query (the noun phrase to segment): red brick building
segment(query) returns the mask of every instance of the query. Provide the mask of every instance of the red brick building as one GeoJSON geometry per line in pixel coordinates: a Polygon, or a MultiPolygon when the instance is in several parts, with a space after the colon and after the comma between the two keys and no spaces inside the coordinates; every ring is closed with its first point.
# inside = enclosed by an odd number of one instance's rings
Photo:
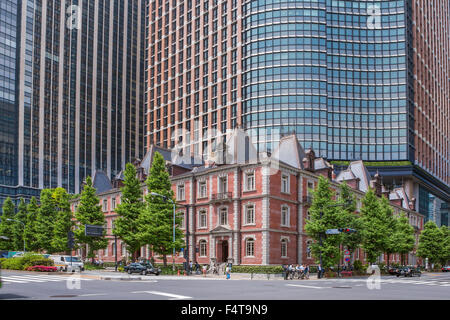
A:
{"type": "MultiPolygon", "coordinates": [[[[208,264],[212,261],[246,265],[277,265],[285,263],[301,263],[316,264],[306,249],[311,242],[304,230],[312,198],[309,191],[316,186],[320,174],[333,180],[331,184],[333,189],[338,190],[340,182],[345,180],[353,188],[358,201],[358,211],[361,206],[361,200],[370,185],[381,197],[383,192],[390,197],[395,213],[404,212],[415,227],[418,235],[423,226],[423,216],[412,210],[413,206],[402,189],[386,192],[382,187],[380,177],[376,176],[372,180],[362,162],[354,162],[336,177],[330,164],[322,158],[316,158],[312,150],[304,151],[294,135],[282,138],[279,148],[270,156],[264,154],[254,158],[247,156],[244,162],[239,160],[244,158],[237,152],[227,158],[227,163],[218,164],[209,162],[201,166],[191,167],[171,162],[173,154],[168,150],[153,146],[144,160],[135,164],[143,182],[148,174],[153,153],[158,151],[165,157],[172,181],[172,187],[179,205],[178,212],[185,216],[181,227],[186,233],[187,252],[189,260],[197,261],[201,264],[208,264]]],[[[98,193],[106,218],[109,231],[113,226],[113,220],[118,217],[114,212],[115,207],[120,201],[120,174],[109,190],[98,193]]],[[[114,242],[112,238],[107,250],[101,250],[100,255],[103,261],[114,261],[114,242]]],[[[126,254],[125,246],[119,240],[118,251],[118,260],[122,259],[126,254]]],[[[149,258],[152,254],[148,247],[142,247],[141,257],[149,258]]],[[[365,260],[361,249],[353,255],[353,259],[365,260]]],[[[101,182],[101,175],[95,176],[93,184],[105,185],[105,181],[101,182]]],[[[181,253],[176,258],[176,263],[183,263],[185,259],[181,253]]],[[[409,258],[409,263],[417,263],[412,253],[409,258]]],[[[246,149],[245,154],[252,155],[251,145],[246,149]]],[[[391,257],[390,261],[399,261],[398,257],[391,257]]],[[[72,204],[72,209],[76,210],[76,201],[72,204]]],[[[143,184],[144,193],[148,192],[143,184]]],[[[168,256],[168,261],[172,261],[172,257],[168,256]]]]}

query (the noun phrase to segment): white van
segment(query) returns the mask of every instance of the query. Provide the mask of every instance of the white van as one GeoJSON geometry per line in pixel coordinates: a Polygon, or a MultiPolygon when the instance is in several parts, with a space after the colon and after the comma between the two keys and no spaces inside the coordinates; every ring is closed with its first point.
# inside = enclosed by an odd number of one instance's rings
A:
{"type": "Polygon", "coordinates": [[[72,256],[73,257],[66,255],[52,255],[48,257],[54,261],[54,266],[57,267],[58,271],[64,271],[66,272],[70,270],[74,271],[78,270],[80,271],[84,271],[84,263],[78,258],[80,257],[72,256]]]}

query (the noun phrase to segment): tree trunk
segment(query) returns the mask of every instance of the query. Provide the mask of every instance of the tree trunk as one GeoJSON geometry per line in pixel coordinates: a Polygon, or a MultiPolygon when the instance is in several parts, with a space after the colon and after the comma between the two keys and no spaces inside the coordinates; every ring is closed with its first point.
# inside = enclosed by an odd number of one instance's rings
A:
{"type": "Polygon", "coordinates": [[[167,267],[167,257],[165,253],[163,256],[163,263],[164,267],[167,267]]]}
{"type": "Polygon", "coordinates": [[[387,255],[387,267],[389,271],[390,261],[390,253],[385,254],[387,255]]]}

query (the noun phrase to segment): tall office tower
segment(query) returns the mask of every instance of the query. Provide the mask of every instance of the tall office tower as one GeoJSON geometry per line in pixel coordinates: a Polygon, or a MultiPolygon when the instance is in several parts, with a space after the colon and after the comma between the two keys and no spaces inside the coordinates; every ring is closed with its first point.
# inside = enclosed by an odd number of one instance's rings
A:
{"type": "Polygon", "coordinates": [[[147,12],[150,18],[147,28],[148,47],[147,51],[148,85],[147,97],[148,119],[148,144],[156,143],[166,147],[173,147],[180,142],[185,145],[185,154],[193,153],[198,154],[207,152],[216,141],[207,137],[215,136],[237,126],[241,121],[241,110],[242,38],[242,7],[240,1],[201,1],[197,0],[175,1],[149,1],[147,12]]]}
{"type": "Polygon", "coordinates": [[[127,161],[142,157],[145,149],[144,118],[144,90],[145,0],[2,0],[0,6],[0,33],[2,50],[0,50],[1,81],[0,154],[0,202],[7,196],[15,198],[38,195],[41,188],[65,187],[70,193],[80,193],[82,182],[87,175],[93,175],[96,170],[102,170],[111,178],[121,170],[127,161]]]}
{"type": "Polygon", "coordinates": [[[449,2],[436,0],[356,1],[327,0],[299,1],[268,0],[264,1],[208,0],[166,1],[150,0],[148,10],[148,77],[147,81],[148,142],[170,147],[183,144],[184,153],[209,154],[217,143],[216,130],[220,133],[238,124],[245,128],[260,151],[274,151],[281,136],[295,132],[304,148],[313,148],[318,155],[340,164],[353,160],[372,162],[371,173],[379,171],[386,185],[405,185],[410,199],[415,198],[417,209],[439,223],[450,201],[449,56],[449,2]]]}

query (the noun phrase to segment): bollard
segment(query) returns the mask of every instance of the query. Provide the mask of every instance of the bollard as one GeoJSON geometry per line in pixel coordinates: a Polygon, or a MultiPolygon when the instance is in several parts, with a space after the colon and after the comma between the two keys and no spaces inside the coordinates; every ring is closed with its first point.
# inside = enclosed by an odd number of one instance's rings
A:
{"type": "Polygon", "coordinates": [[[253,273],[251,273],[251,280],[253,280],[253,273]]]}
{"type": "Polygon", "coordinates": [[[204,268],[203,273],[204,277],[206,277],[206,270],[204,268]]]}
{"type": "Polygon", "coordinates": [[[180,270],[178,270],[177,275],[180,276],[180,270]]]}
{"type": "Polygon", "coordinates": [[[185,269],[184,272],[184,276],[188,275],[187,274],[185,269]]]}

